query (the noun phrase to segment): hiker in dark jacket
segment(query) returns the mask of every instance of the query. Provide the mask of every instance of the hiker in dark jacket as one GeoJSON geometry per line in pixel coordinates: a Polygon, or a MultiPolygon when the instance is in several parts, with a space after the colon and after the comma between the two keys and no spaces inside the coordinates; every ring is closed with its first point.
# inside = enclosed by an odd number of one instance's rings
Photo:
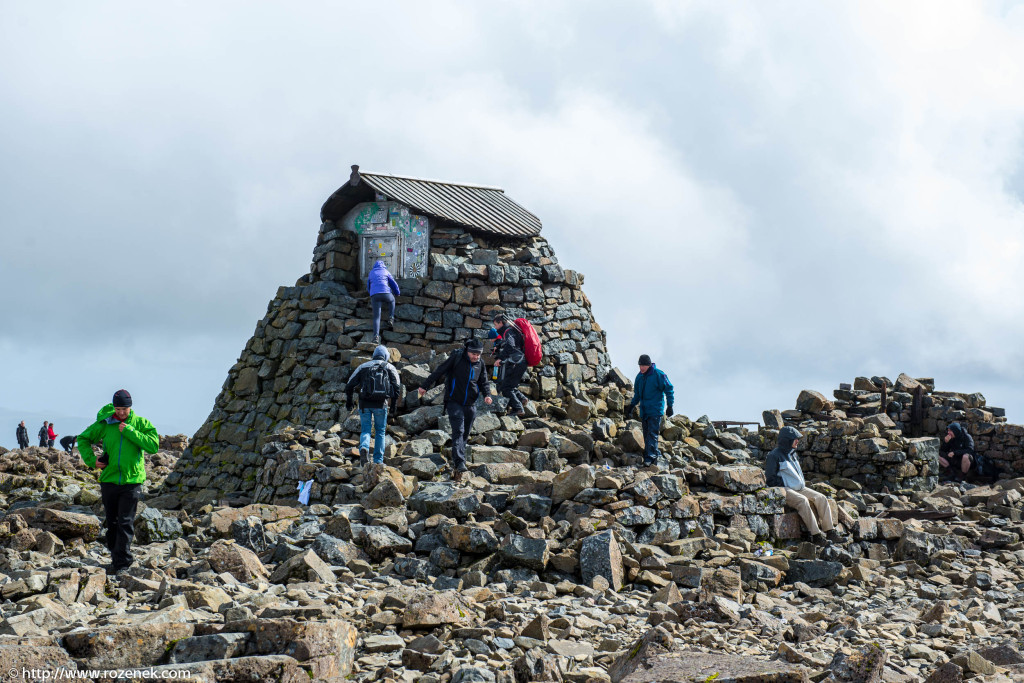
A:
{"type": "Polygon", "coordinates": [[[417,390],[420,398],[443,377],[445,377],[444,394],[445,408],[451,423],[452,433],[453,481],[458,483],[467,469],[465,458],[466,445],[476,414],[475,402],[480,395],[484,396],[484,403],[489,405],[493,402],[490,394],[491,386],[487,376],[486,367],[481,359],[483,346],[479,339],[471,338],[464,343],[464,347],[453,352],[424,381],[417,390]]]}
{"type": "Polygon", "coordinates": [[[77,440],[77,435],[68,435],[60,439],[60,445],[67,454],[72,454],[74,446],[77,440]]]}
{"type": "Polygon", "coordinates": [[[49,423],[45,420],[43,424],[37,435],[39,439],[39,446],[43,448],[47,448],[49,441],[49,428],[48,430],[49,423]]]}
{"type": "Polygon", "coordinates": [[[21,421],[16,431],[17,441],[20,449],[24,449],[28,448],[30,443],[29,439],[29,435],[26,427],[24,421],[21,421]]]}
{"type": "Polygon", "coordinates": [[[384,304],[388,306],[387,328],[392,330],[394,322],[395,296],[400,296],[400,290],[397,283],[382,260],[377,260],[368,275],[367,287],[370,297],[373,313],[374,344],[380,343],[380,334],[381,314],[384,304]]]}
{"type": "Polygon", "coordinates": [[[360,392],[359,402],[361,430],[359,447],[361,464],[365,464],[368,456],[371,431],[374,439],[373,463],[382,465],[385,443],[385,432],[388,414],[388,402],[390,402],[391,413],[395,415],[401,390],[401,380],[397,369],[388,361],[389,355],[388,348],[379,344],[374,351],[371,360],[360,365],[353,373],[346,384],[347,403],[346,407],[351,411],[353,394],[358,388],[360,392]],[[385,374],[387,378],[386,387],[382,382],[385,374]],[[383,370],[383,374],[375,370],[383,370]]]}
{"type": "Polygon", "coordinates": [[[643,458],[643,466],[649,466],[655,464],[660,456],[658,445],[662,419],[664,415],[673,416],[674,388],[664,372],[658,369],[648,354],[642,354],[638,361],[639,371],[634,382],[634,391],[632,399],[626,411],[626,418],[629,419],[638,405],[642,428],[645,450],[643,458]]]}
{"type": "Polygon", "coordinates": [[[518,388],[527,369],[527,362],[525,352],[525,340],[522,332],[511,317],[504,313],[499,313],[493,318],[494,335],[498,340],[495,346],[495,366],[498,370],[497,392],[508,399],[508,410],[514,416],[519,417],[525,415],[524,406],[528,399],[518,388]]]}
{"type": "Polygon", "coordinates": [[[802,433],[790,426],[784,426],[779,433],[776,448],[768,453],[765,466],[766,482],[769,487],[784,487],[786,492],[786,504],[797,511],[815,542],[829,541],[838,542],[842,538],[834,529],[834,520],[827,496],[805,486],[804,476],[796,448],[802,433]]]}
{"type": "Polygon", "coordinates": [[[941,466],[952,478],[963,481],[970,474],[978,476],[992,476],[991,468],[987,467],[987,462],[976,452],[973,437],[957,422],[953,422],[948,427],[939,450],[939,462],[941,466]]]}

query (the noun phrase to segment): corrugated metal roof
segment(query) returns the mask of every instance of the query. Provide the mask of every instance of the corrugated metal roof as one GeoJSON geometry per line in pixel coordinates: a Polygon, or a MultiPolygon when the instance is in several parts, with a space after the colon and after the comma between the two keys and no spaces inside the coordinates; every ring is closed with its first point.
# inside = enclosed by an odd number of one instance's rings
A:
{"type": "Polygon", "coordinates": [[[427,215],[455,223],[469,229],[515,237],[528,237],[538,235],[542,228],[540,219],[507,196],[501,188],[464,183],[457,183],[361,171],[354,165],[350,181],[334,192],[321,209],[321,220],[338,220],[357,203],[368,200],[366,186],[394,200],[401,202],[427,215]]]}

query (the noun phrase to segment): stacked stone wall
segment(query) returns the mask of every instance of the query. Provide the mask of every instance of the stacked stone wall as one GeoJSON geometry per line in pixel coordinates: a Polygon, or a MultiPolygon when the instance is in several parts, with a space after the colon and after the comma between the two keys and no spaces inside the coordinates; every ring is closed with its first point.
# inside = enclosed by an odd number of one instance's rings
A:
{"type": "MultiPolygon", "coordinates": [[[[358,273],[358,235],[326,221],[321,227],[310,271],[293,286],[280,288],[228,376],[208,418],[195,435],[166,486],[193,495],[204,490],[229,495],[253,491],[263,459],[261,452],[266,435],[289,424],[326,430],[339,423],[358,429],[345,406],[344,386],[354,367],[368,359],[373,347],[370,301],[358,273]]],[[[481,337],[498,309],[531,321],[541,338],[544,354],[543,363],[530,371],[521,389],[530,397],[590,415],[608,411],[589,398],[612,372],[604,332],[592,318],[590,302],[582,289],[584,275],[561,267],[549,243],[542,237],[515,240],[495,238],[439,225],[431,233],[430,278],[398,280],[403,294],[396,298],[395,327],[381,333],[405,382],[400,414],[421,407],[413,388],[453,349],[471,336],[481,337]]],[[[500,410],[505,400],[500,398],[490,410],[500,410]]],[[[426,401],[437,403],[437,397],[429,395],[426,401]]]]}
{"type": "Polygon", "coordinates": [[[993,460],[1007,476],[1020,476],[1024,471],[1024,426],[1007,423],[1004,409],[988,406],[982,393],[936,391],[934,379],[914,378],[902,373],[895,381],[880,376],[856,378],[852,385],[844,384],[833,392],[833,400],[813,390],[802,391],[793,410],[764,412],[765,427],[759,430],[760,448],[769,449],[774,445],[780,427],[786,424],[796,427],[805,435],[798,447],[804,470],[831,478],[852,480],[870,489],[930,489],[938,483],[938,454],[940,442],[950,423],[960,422],[974,438],[976,451],[993,460]],[[919,396],[918,409],[914,408],[915,394],[919,396]]]}

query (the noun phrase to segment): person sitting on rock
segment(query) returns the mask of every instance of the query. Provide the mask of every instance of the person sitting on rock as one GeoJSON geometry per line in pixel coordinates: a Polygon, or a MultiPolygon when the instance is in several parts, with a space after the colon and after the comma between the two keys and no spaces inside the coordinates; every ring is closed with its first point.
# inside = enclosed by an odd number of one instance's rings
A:
{"type": "Polygon", "coordinates": [[[77,444],[81,458],[88,467],[101,469],[99,477],[102,501],[105,513],[106,545],[112,556],[112,563],[107,569],[110,574],[123,574],[134,561],[131,551],[131,543],[134,533],[134,520],[141,493],[141,486],[146,480],[144,453],[155,454],[159,447],[159,435],[153,423],[133,412],[131,395],[123,388],[114,394],[112,402],[98,411],[97,420],[79,435],[77,444]],[[103,457],[97,458],[92,446],[102,444],[103,457]]]}
{"type": "Polygon", "coordinates": [[[498,340],[495,346],[495,367],[500,369],[500,376],[497,382],[497,392],[508,399],[508,409],[511,415],[518,417],[525,415],[524,404],[528,402],[527,398],[518,388],[527,369],[527,363],[525,353],[525,342],[523,334],[512,318],[505,313],[497,313],[493,320],[495,336],[498,340]]]}
{"type": "Polygon", "coordinates": [[[69,435],[60,439],[60,444],[64,451],[68,454],[72,454],[74,445],[77,440],[77,436],[73,435],[69,435]]]}
{"type": "Polygon", "coordinates": [[[346,384],[347,403],[346,407],[351,411],[353,393],[359,388],[359,400],[361,431],[359,448],[361,465],[367,465],[371,430],[374,438],[373,463],[383,464],[385,441],[385,432],[388,414],[388,402],[390,402],[391,413],[395,415],[401,390],[401,380],[397,369],[388,361],[389,355],[388,348],[379,344],[374,350],[371,360],[360,365],[353,373],[346,384]]]}
{"type": "Polygon", "coordinates": [[[660,456],[659,447],[659,437],[663,415],[673,416],[674,388],[665,373],[656,367],[648,354],[642,354],[638,361],[639,371],[634,382],[634,394],[626,410],[626,418],[629,419],[638,405],[642,428],[645,451],[643,457],[643,466],[649,466],[656,464],[660,456]]]}
{"type": "Polygon", "coordinates": [[[484,403],[489,405],[493,402],[490,395],[491,387],[485,366],[481,358],[483,346],[479,339],[471,338],[465,341],[463,349],[454,350],[423,382],[417,390],[420,398],[441,379],[445,377],[444,399],[446,411],[450,420],[452,433],[453,482],[460,482],[467,468],[465,460],[466,445],[476,414],[475,402],[480,395],[484,395],[484,403]]]}
{"type": "Polygon", "coordinates": [[[373,330],[374,334],[373,343],[380,344],[381,315],[383,306],[388,305],[387,329],[393,329],[395,305],[395,296],[400,296],[400,288],[382,260],[377,260],[368,275],[367,286],[370,297],[373,313],[373,330]]]}
{"type": "Polygon", "coordinates": [[[948,473],[950,477],[958,481],[962,481],[970,477],[998,479],[999,469],[985,457],[976,452],[973,437],[957,422],[953,422],[948,427],[939,450],[939,462],[944,471],[948,473]]]}
{"type": "Polygon", "coordinates": [[[779,432],[776,448],[769,452],[767,456],[765,469],[767,485],[771,487],[784,487],[786,494],[786,504],[797,511],[815,542],[838,542],[842,540],[836,530],[828,497],[806,486],[799,458],[796,449],[802,434],[792,426],[784,426],[779,432]]]}

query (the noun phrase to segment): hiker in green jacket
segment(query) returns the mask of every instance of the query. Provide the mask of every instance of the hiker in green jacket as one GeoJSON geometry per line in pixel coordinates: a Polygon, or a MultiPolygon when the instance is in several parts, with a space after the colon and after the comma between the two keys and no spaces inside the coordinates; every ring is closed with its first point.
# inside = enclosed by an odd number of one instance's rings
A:
{"type": "Polygon", "coordinates": [[[101,408],[94,423],[78,436],[77,443],[81,457],[88,467],[101,469],[99,477],[102,500],[105,512],[106,543],[112,557],[109,573],[116,574],[125,572],[134,560],[130,547],[134,532],[134,519],[141,491],[141,486],[146,480],[144,452],[156,453],[159,445],[159,435],[150,421],[138,415],[131,409],[132,401],[130,394],[122,389],[114,394],[112,403],[101,408]],[[97,443],[102,445],[103,454],[97,459],[92,446],[97,443]]]}

